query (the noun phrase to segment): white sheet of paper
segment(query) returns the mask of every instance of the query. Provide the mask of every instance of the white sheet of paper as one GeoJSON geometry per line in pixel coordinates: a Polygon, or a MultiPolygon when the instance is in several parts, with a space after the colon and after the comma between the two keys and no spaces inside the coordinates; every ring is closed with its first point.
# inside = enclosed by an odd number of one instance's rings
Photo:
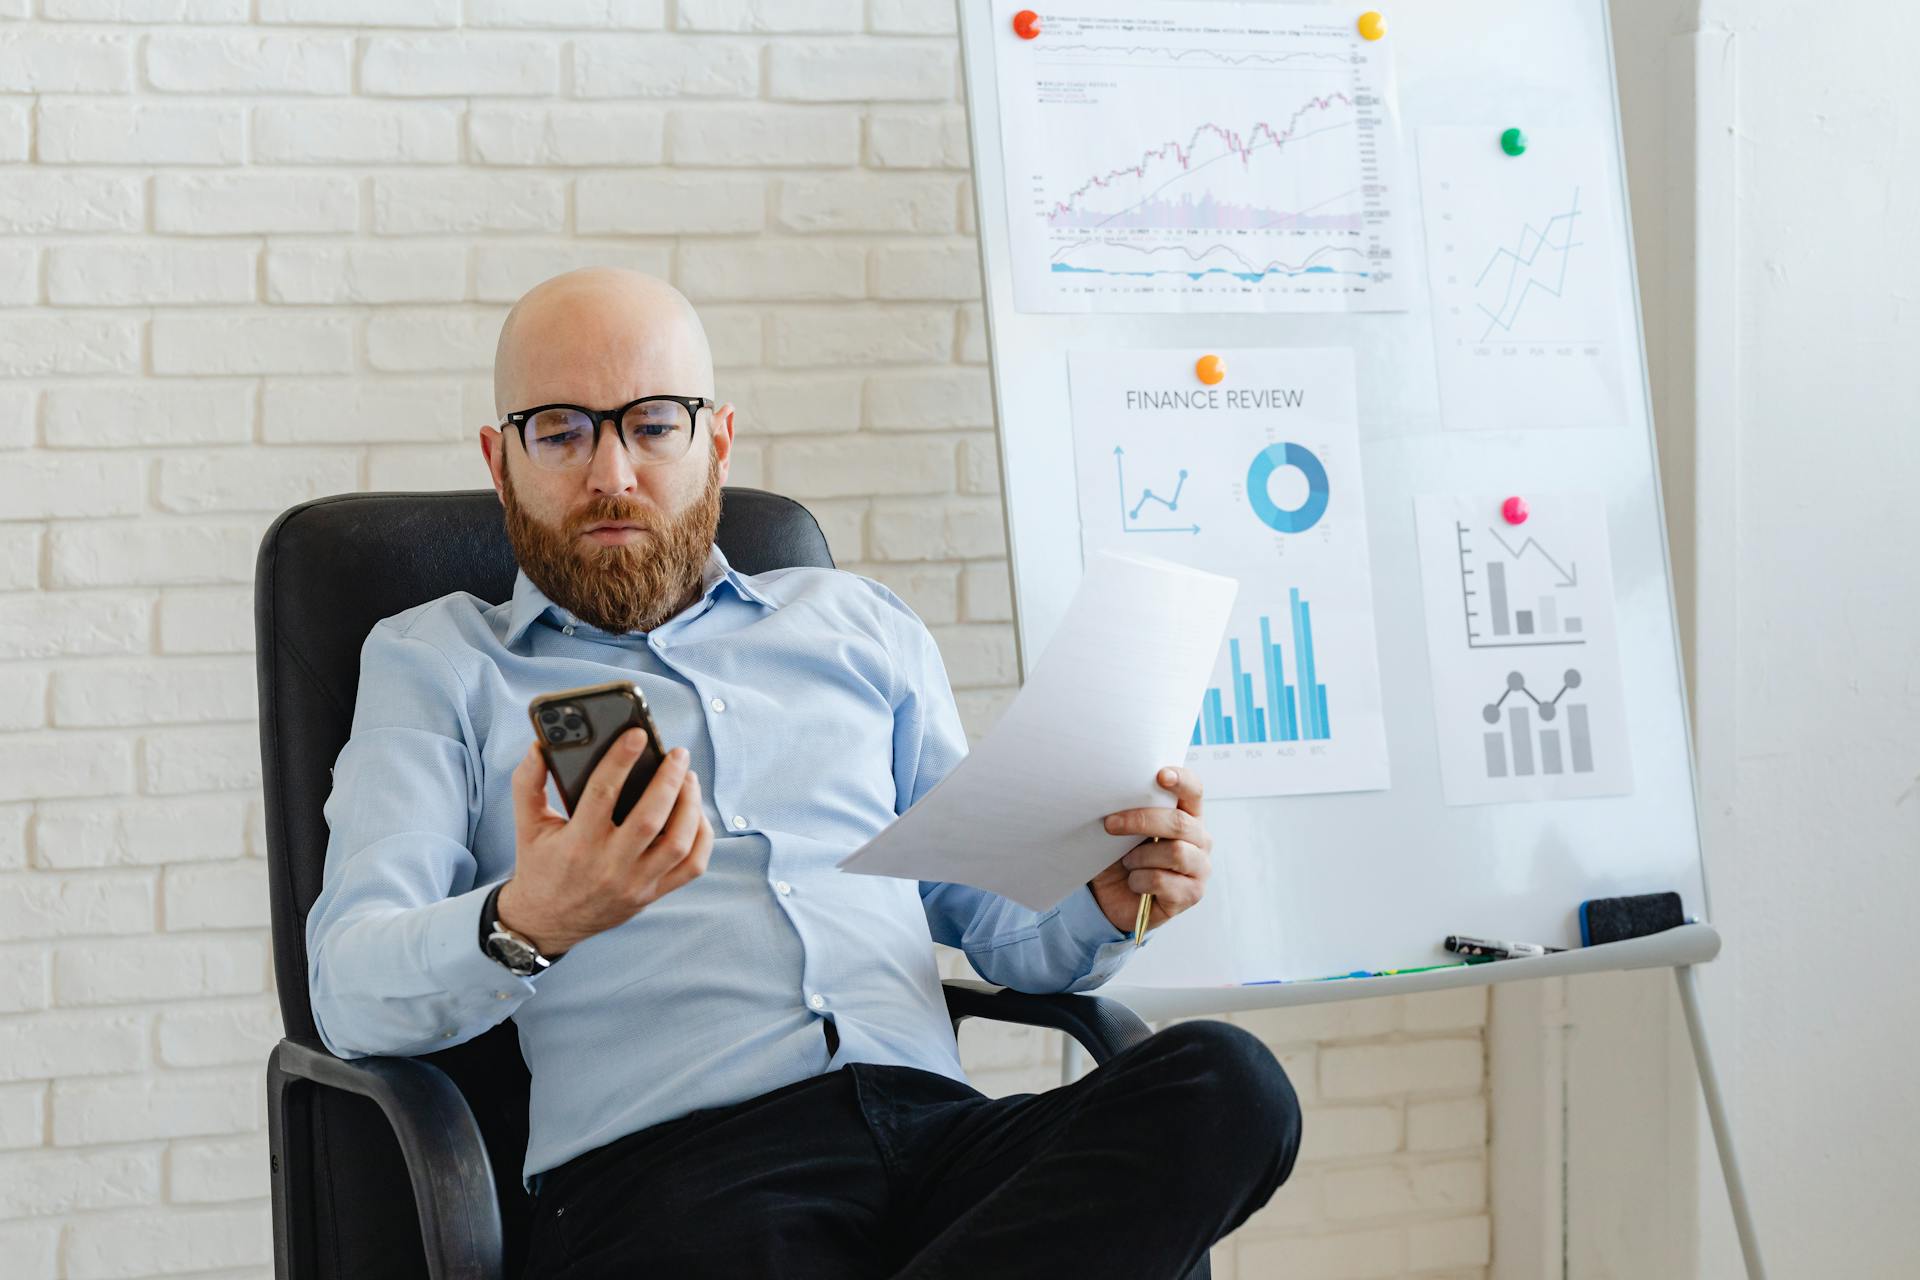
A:
{"type": "Polygon", "coordinates": [[[1450,429],[1605,428],[1627,423],[1627,369],[1634,360],[1629,291],[1613,285],[1631,278],[1619,260],[1620,237],[1612,213],[1620,201],[1609,179],[1613,139],[1601,130],[1530,126],[1524,158],[1509,157],[1499,147],[1497,129],[1434,125],[1419,132],[1419,164],[1428,248],[1428,276],[1444,425],[1450,429]]]}
{"type": "Polygon", "coordinates": [[[1111,811],[1173,804],[1171,794],[1154,783],[1158,769],[1183,760],[1196,713],[1220,647],[1237,589],[1236,580],[1153,558],[1102,552],[1091,557],[1073,601],[1013,704],[969,755],[907,812],[837,865],[848,872],[966,884],[999,894],[1037,911],[1051,908],[1138,842],[1137,836],[1108,834],[1102,820],[1111,811]]]}
{"type": "Polygon", "coordinates": [[[1194,377],[1195,348],[1076,350],[1069,353],[1071,408],[1083,549],[1157,556],[1238,579],[1242,589],[1184,755],[1213,800],[1388,788],[1390,779],[1363,480],[1354,352],[1347,348],[1209,348],[1229,371],[1219,386],[1205,387],[1194,377]]]}
{"type": "Polygon", "coordinates": [[[1523,525],[1512,526],[1500,515],[1502,495],[1419,495],[1415,499],[1436,721],[1446,802],[1450,805],[1515,803],[1629,794],[1633,791],[1605,501],[1599,493],[1527,491],[1530,512],[1523,525]]]}
{"type": "Polygon", "coordinates": [[[998,84],[1015,305],[1024,313],[1136,313],[1317,312],[1406,310],[1414,282],[1403,267],[1410,200],[1403,188],[1393,40],[1365,41],[1347,13],[1320,5],[1208,0],[1053,0],[1037,39],[1011,38],[1011,20],[1026,0],[997,0],[992,23],[1000,33],[991,74],[998,84]]]}

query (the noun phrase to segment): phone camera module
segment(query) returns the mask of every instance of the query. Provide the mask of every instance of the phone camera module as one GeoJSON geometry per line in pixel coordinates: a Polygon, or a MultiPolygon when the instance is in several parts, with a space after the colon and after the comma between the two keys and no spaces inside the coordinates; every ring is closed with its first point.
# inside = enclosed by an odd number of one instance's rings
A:
{"type": "Polygon", "coordinates": [[[592,732],[580,707],[572,703],[542,708],[538,716],[541,732],[548,743],[558,746],[585,742],[591,740],[592,732]]]}

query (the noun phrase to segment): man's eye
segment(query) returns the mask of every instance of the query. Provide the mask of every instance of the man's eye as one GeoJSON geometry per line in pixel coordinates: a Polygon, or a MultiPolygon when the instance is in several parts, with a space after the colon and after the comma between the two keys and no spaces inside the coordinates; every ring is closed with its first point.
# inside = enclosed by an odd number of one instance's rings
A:
{"type": "Polygon", "coordinates": [[[583,433],[576,429],[570,429],[563,431],[538,436],[537,440],[542,444],[557,445],[569,445],[582,438],[583,433]]]}

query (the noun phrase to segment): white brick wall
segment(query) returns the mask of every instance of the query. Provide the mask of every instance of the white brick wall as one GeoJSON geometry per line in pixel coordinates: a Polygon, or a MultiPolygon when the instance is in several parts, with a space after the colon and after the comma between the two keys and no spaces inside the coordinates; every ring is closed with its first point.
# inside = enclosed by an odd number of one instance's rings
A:
{"type": "MultiPolygon", "coordinates": [[[[342,489],[485,486],[474,431],[493,416],[487,367],[504,307],[535,281],[584,263],[620,263],[671,277],[701,306],[740,425],[734,480],[787,491],[814,509],[840,562],[894,586],[934,628],[972,732],[991,724],[1013,692],[1011,612],[951,0],[0,0],[0,1255],[7,1278],[270,1275],[262,1063],[280,1028],[271,985],[252,662],[251,575],[260,533],[285,506],[342,489]]],[[[1217,1276],[1484,1276],[1489,1257],[1483,992],[1241,1017],[1281,1053],[1308,1108],[1307,1147],[1293,1183],[1216,1253],[1217,1276]]],[[[982,1089],[1043,1089],[1058,1080],[1058,1037],[970,1022],[963,1049],[982,1089]]]]}

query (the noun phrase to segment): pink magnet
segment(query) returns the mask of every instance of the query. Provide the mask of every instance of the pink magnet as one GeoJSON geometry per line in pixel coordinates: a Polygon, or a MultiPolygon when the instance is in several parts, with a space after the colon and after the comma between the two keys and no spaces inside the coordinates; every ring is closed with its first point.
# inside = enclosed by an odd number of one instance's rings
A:
{"type": "Polygon", "coordinates": [[[1502,514],[1509,524],[1517,525],[1523,523],[1529,516],[1529,507],[1525,500],[1518,496],[1512,496],[1505,500],[1502,506],[1502,514]]]}

